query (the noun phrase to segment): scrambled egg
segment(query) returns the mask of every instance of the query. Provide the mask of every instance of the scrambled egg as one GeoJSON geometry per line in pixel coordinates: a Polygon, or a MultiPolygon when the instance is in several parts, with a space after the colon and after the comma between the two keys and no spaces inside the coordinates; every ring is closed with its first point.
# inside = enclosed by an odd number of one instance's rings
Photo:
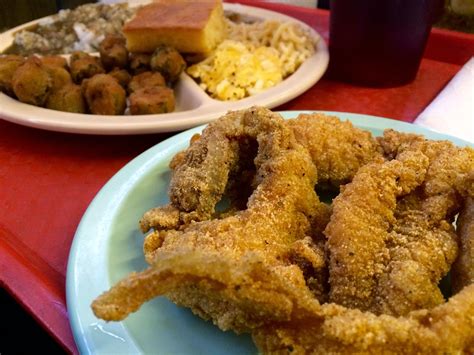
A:
{"type": "Polygon", "coordinates": [[[201,87],[209,93],[214,98],[221,100],[238,100],[248,96],[253,95],[273,86],[282,81],[283,77],[283,68],[277,51],[273,48],[262,46],[256,48],[250,45],[230,40],[226,40],[205,60],[192,66],[187,69],[188,74],[198,80],[201,87]]]}

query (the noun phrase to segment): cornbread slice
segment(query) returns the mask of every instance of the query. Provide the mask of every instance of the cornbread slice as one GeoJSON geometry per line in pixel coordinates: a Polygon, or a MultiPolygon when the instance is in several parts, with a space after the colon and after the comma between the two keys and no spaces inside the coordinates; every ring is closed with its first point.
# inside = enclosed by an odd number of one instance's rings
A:
{"type": "Polygon", "coordinates": [[[202,0],[198,1],[184,0],[177,1],[167,0],[159,0],[141,8],[131,20],[124,25],[123,32],[127,41],[127,47],[130,52],[141,52],[148,53],[152,52],[160,45],[164,44],[172,46],[180,52],[189,53],[207,53],[214,49],[226,36],[226,29],[222,4],[221,0],[202,0]]]}

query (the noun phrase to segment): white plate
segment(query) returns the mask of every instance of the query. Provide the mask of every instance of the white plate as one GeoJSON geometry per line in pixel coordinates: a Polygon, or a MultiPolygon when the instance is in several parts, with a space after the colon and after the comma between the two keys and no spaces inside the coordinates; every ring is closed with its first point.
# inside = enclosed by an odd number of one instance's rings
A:
{"type": "MultiPolygon", "coordinates": [[[[105,322],[96,318],[90,308],[91,301],[120,279],[132,272],[146,268],[142,248],[143,236],[138,227],[138,221],[146,210],[168,202],[167,190],[170,178],[168,163],[177,152],[187,147],[192,134],[202,131],[202,127],[197,127],[170,138],[151,148],[137,157],[118,172],[101,190],[89,206],[78,227],[71,249],[68,263],[66,289],[68,314],[75,341],[81,354],[116,354],[120,353],[137,354],[247,354],[258,352],[248,335],[238,336],[231,332],[222,332],[210,322],[206,322],[195,316],[187,309],[178,307],[161,296],[145,304],[137,311],[121,322],[105,322]]],[[[357,127],[371,131],[375,135],[381,135],[385,128],[392,128],[401,131],[422,134],[431,139],[448,139],[460,146],[473,145],[456,138],[433,132],[419,126],[367,115],[328,112],[343,119],[352,121],[357,127]]],[[[282,113],[285,118],[295,117],[301,112],[290,111],[282,113]]]]}
{"type": "MultiPolygon", "coordinates": [[[[235,110],[257,105],[273,108],[286,102],[296,97],[314,85],[322,76],[326,70],[329,59],[327,47],[323,39],[314,30],[304,23],[293,18],[273,11],[237,4],[224,3],[224,8],[237,13],[263,19],[272,19],[284,21],[293,21],[308,29],[314,37],[318,39],[316,52],[300,66],[297,71],[276,86],[256,95],[232,102],[228,101],[224,102],[212,99],[201,89],[195,81],[186,74],[182,75],[175,89],[177,108],[175,112],[166,114],[127,116],[110,116],[69,113],[51,110],[22,103],[0,92],[0,118],[23,125],[55,131],[89,134],[102,134],[117,135],[150,133],[176,131],[185,129],[214,120],[229,110],[235,110]]],[[[34,24],[41,20],[37,20],[11,30],[0,35],[0,52],[12,43],[14,32],[34,24]]]]}

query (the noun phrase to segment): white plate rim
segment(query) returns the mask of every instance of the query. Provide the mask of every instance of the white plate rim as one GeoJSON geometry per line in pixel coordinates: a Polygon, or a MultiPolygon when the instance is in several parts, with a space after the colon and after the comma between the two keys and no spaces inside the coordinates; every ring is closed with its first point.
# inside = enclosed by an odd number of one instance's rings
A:
{"type": "MultiPolygon", "coordinates": [[[[113,135],[146,134],[178,131],[206,123],[220,116],[229,110],[237,110],[256,105],[272,108],[287,102],[303,93],[315,84],[324,74],[328,66],[329,56],[327,45],[321,36],[312,28],[305,23],[295,18],[271,10],[235,3],[224,3],[224,9],[265,19],[272,19],[296,22],[308,30],[317,40],[317,47],[315,53],[310,57],[291,75],[276,86],[256,95],[235,102],[222,102],[209,98],[187,74],[182,74],[182,79],[195,93],[198,100],[205,97],[197,108],[184,111],[158,115],[116,116],[108,116],[70,113],[51,110],[22,103],[0,92],[0,117],[8,121],[22,125],[46,130],[82,134],[113,135]]],[[[43,20],[39,19],[17,27],[0,34],[0,50],[4,49],[11,43],[13,33],[43,20]]]]}
{"type": "MultiPolygon", "coordinates": [[[[142,353],[140,346],[135,341],[127,329],[123,322],[117,322],[107,323],[107,329],[100,328],[100,323],[93,315],[89,307],[90,301],[106,289],[111,287],[110,273],[107,269],[107,252],[109,239],[107,222],[111,223],[113,217],[120,205],[120,201],[140,178],[148,171],[177,151],[177,147],[183,144],[187,144],[192,135],[202,130],[205,126],[199,126],[176,135],[152,147],[135,158],[118,171],[104,186],[97,194],[87,209],[76,231],[71,247],[68,261],[66,283],[66,296],[68,313],[71,327],[75,341],[80,353],[88,354],[97,353],[97,345],[89,335],[91,326],[99,327],[95,330],[105,339],[99,352],[108,353],[124,352],[129,353],[142,353]]],[[[281,111],[282,116],[287,119],[295,117],[301,113],[310,113],[317,112],[337,116],[341,119],[350,121],[359,128],[380,130],[391,128],[401,131],[422,134],[431,139],[451,141],[459,146],[474,146],[473,144],[451,136],[432,131],[426,128],[405,122],[369,115],[330,111],[281,111]]]]}

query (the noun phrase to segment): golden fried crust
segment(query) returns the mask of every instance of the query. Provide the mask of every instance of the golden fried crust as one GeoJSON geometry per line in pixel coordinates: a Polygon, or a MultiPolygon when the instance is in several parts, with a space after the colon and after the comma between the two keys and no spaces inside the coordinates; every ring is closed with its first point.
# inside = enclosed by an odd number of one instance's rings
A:
{"type": "Polygon", "coordinates": [[[91,307],[97,317],[107,320],[121,320],[151,298],[162,295],[225,330],[251,333],[261,353],[325,354],[329,353],[400,354],[433,354],[472,353],[474,349],[474,287],[472,277],[463,278],[463,272],[472,272],[472,250],[474,149],[457,147],[446,141],[426,141],[422,136],[388,131],[378,140],[346,123],[341,124],[324,116],[302,116],[290,124],[266,109],[255,108],[232,112],[210,124],[201,134],[192,137],[189,148],[175,156],[169,166],[173,171],[169,204],[147,211],[140,222],[142,231],[154,230],[145,237],[144,254],[150,267],[144,271],[131,274],[95,300],[91,307]],[[331,208],[320,202],[314,190],[319,172],[325,176],[325,183],[334,186],[346,182],[331,208]],[[446,275],[457,256],[459,238],[461,251],[451,275],[459,292],[445,302],[438,286],[440,279],[446,275]],[[231,199],[232,208],[223,212],[216,211],[216,204],[225,195],[231,199]],[[453,228],[454,217],[461,210],[457,234],[453,228]],[[239,192],[244,195],[247,205],[235,204],[239,192]],[[329,220],[326,243],[321,232],[329,220]],[[342,164],[347,155],[349,165],[342,164]]]}
{"type": "Polygon", "coordinates": [[[72,84],[72,80],[71,76],[67,70],[62,67],[56,66],[45,66],[46,69],[50,76],[52,80],[52,84],[51,89],[52,92],[56,91],[69,84],[72,84]]]}
{"type": "MultiPolygon", "coordinates": [[[[167,294],[178,302],[188,306],[207,319],[215,317],[214,321],[225,330],[237,324],[245,325],[247,320],[252,319],[260,325],[267,319],[289,320],[298,295],[307,299],[312,296],[304,287],[304,281],[296,274],[287,269],[268,270],[258,256],[249,254],[240,259],[227,259],[198,251],[186,255],[170,256],[162,260],[160,264],[139,273],[134,273],[119,282],[109,291],[98,297],[92,304],[92,309],[97,316],[105,320],[121,320],[131,312],[136,311],[144,302],[161,294],[167,294]],[[290,282],[295,286],[290,288],[285,285],[290,282]],[[232,319],[232,315],[237,315],[236,319],[232,319]],[[268,277],[272,282],[265,282],[268,277]]],[[[248,325],[239,329],[248,331],[248,325]]]]}
{"type": "Polygon", "coordinates": [[[459,256],[453,268],[452,279],[455,291],[459,291],[462,287],[472,282],[473,278],[469,276],[472,272],[467,270],[473,269],[471,239],[472,231],[470,199],[474,194],[474,149],[467,147],[458,147],[448,141],[430,141],[421,136],[397,132],[392,130],[387,130],[379,141],[386,155],[390,157],[395,157],[400,154],[417,151],[421,151],[429,158],[430,162],[424,182],[417,192],[418,209],[422,210],[429,221],[439,221],[445,219],[450,225],[454,220],[455,215],[462,210],[458,223],[458,232],[461,247],[459,256]]]}
{"type": "Polygon", "coordinates": [[[48,97],[46,104],[47,108],[60,111],[80,113],[87,113],[86,104],[82,94],[81,86],[70,83],[65,85],[58,89],[53,91],[48,97]]]}
{"type": "Polygon", "coordinates": [[[139,74],[150,70],[150,62],[151,56],[150,54],[138,53],[130,53],[129,63],[129,67],[131,72],[134,76],[139,74]]]}
{"type": "Polygon", "coordinates": [[[125,38],[120,35],[107,35],[102,41],[99,47],[100,57],[102,63],[104,67],[108,69],[119,68],[126,68],[128,63],[128,58],[129,54],[125,44],[125,38]]]}
{"type": "Polygon", "coordinates": [[[459,292],[464,287],[473,283],[474,283],[474,197],[469,197],[465,200],[465,204],[458,218],[457,230],[460,240],[461,247],[459,256],[453,266],[452,277],[453,288],[455,292],[459,292]]]}
{"type": "Polygon", "coordinates": [[[84,97],[88,107],[92,114],[109,115],[118,115],[124,113],[126,106],[126,92],[118,82],[111,76],[107,74],[98,74],[83,82],[84,97]]]}
{"type": "Polygon", "coordinates": [[[252,332],[253,339],[262,353],[301,354],[352,354],[356,353],[371,354],[436,354],[471,353],[474,342],[474,285],[471,285],[445,303],[430,310],[413,311],[405,317],[396,318],[391,316],[383,315],[377,316],[372,313],[349,309],[335,304],[327,304],[320,306],[316,301],[299,314],[302,316],[290,322],[278,323],[271,323],[252,332]]]}
{"type": "Polygon", "coordinates": [[[99,58],[90,55],[84,52],[77,52],[72,52],[70,59],[70,73],[73,80],[76,84],[81,84],[84,79],[91,78],[96,75],[105,73],[99,58]]]}
{"type": "Polygon", "coordinates": [[[13,96],[14,94],[12,85],[12,81],[13,75],[18,68],[25,62],[25,58],[15,55],[9,55],[5,56],[0,56],[0,92],[4,92],[8,95],[13,96]]]}
{"type": "Polygon", "coordinates": [[[421,136],[417,135],[398,132],[391,130],[386,130],[383,137],[378,139],[387,157],[392,158],[403,152],[421,152],[429,158],[430,164],[420,193],[420,197],[423,201],[423,205],[422,209],[429,215],[431,219],[439,220],[447,216],[451,218],[458,212],[467,193],[460,190],[468,190],[467,186],[467,180],[474,170],[474,149],[470,147],[457,147],[452,142],[446,141],[434,141],[428,140],[421,136]]]}
{"type": "Polygon", "coordinates": [[[378,311],[375,302],[379,303],[384,300],[376,300],[378,283],[381,278],[388,272],[387,267],[392,257],[390,250],[387,245],[390,232],[396,221],[394,214],[397,199],[415,189],[422,182],[425,175],[428,161],[422,153],[415,155],[402,157],[401,159],[388,162],[371,163],[361,168],[350,184],[346,185],[341,193],[333,202],[333,213],[325,232],[328,239],[327,247],[330,252],[329,272],[330,276],[330,301],[349,307],[364,310],[378,311]]]}
{"type": "Polygon", "coordinates": [[[132,77],[131,76],[128,72],[127,70],[123,69],[116,68],[111,71],[108,74],[117,80],[117,81],[123,88],[127,88],[127,87],[130,82],[132,77]]]}
{"type": "Polygon", "coordinates": [[[46,68],[38,57],[32,56],[27,59],[14,73],[12,79],[12,88],[17,98],[22,102],[38,106],[42,106],[46,101],[52,87],[53,82],[51,77],[46,68]]]}
{"type": "MultiPolygon", "coordinates": [[[[229,183],[229,178],[235,171],[239,171],[242,161],[254,159],[254,157],[242,156],[241,142],[247,139],[259,142],[261,148],[255,160],[255,166],[261,165],[261,161],[272,157],[295,144],[293,137],[280,116],[266,109],[254,107],[248,110],[230,112],[217,121],[210,123],[203,132],[199,139],[194,140],[186,151],[173,160],[173,172],[170,184],[170,198],[172,206],[180,211],[180,223],[186,224],[193,220],[200,221],[209,219],[215,212],[215,206],[222,198],[229,183]]],[[[159,223],[149,227],[161,228],[159,223]]],[[[159,222],[155,218],[154,223],[159,222]]]]}
{"type": "MultiPolygon", "coordinates": [[[[302,299],[323,298],[324,287],[308,287],[310,280],[325,280],[319,273],[325,266],[324,252],[318,244],[307,238],[313,234],[312,226],[315,220],[326,214],[326,207],[319,201],[314,189],[316,181],[316,171],[305,149],[296,143],[280,116],[262,116],[260,123],[255,116],[267,111],[250,109],[249,111],[228,115],[224,121],[227,125],[226,132],[246,132],[255,136],[259,144],[259,149],[256,159],[256,180],[258,184],[249,199],[247,208],[221,219],[214,219],[180,225],[179,229],[160,229],[176,222],[176,211],[168,206],[151,212],[142,221],[142,228],[157,224],[161,227],[145,238],[145,252],[147,260],[152,266],[142,273],[131,275],[96,300],[92,306],[96,316],[109,320],[121,319],[152,297],[165,294],[178,303],[189,307],[196,313],[212,321],[223,329],[232,329],[239,332],[247,331],[270,320],[281,321],[290,319],[295,306],[302,299]],[[179,279],[178,283],[167,281],[179,279]],[[168,277],[170,271],[175,275],[168,277]]],[[[204,142],[209,133],[204,132],[200,139],[193,143],[204,142]]]]}
{"type": "Polygon", "coordinates": [[[132,115],[155,114],[171,112],[175,110],[175,99],[173,90],[167,87],[151,87],[149,88],[140,89],[134,92],[129,96],[130,108],[130,114],[132,115]]]}
{"type": "Polygon", "coordinates": [[[313,161],[317,168],[318,172],[318,184],[328,184],[337,188],[342,184],[350,182],[357,171],[362,166],[373,160],[382,156],[380,147],[375,138],[367,131],[355,127],[348,121],[343,122],[336,117],[322,114],[301,114],[296,119],[287,121],[287,123],[294,133],[297,141],[305,147],[309,152],[313,161]]]}
{"type": "Polygon", "coordinates": [[[48,55],[46,56],[42,56],[40,59],[45,66],[50,67],[54,67],[61,68],[67,70],[68,68],[68,64],[67,59],[63,57],[58,55],[48,55]]]}
{"type": "Polygon", "coordinates": [[[147,71],[140,74],[133,76],[130,81],[127,88],[128,93],[131,94],[143,88],[160,87],[160,86],[165,87],[166,83],[164,77],[158,72],[147,71]]]}

